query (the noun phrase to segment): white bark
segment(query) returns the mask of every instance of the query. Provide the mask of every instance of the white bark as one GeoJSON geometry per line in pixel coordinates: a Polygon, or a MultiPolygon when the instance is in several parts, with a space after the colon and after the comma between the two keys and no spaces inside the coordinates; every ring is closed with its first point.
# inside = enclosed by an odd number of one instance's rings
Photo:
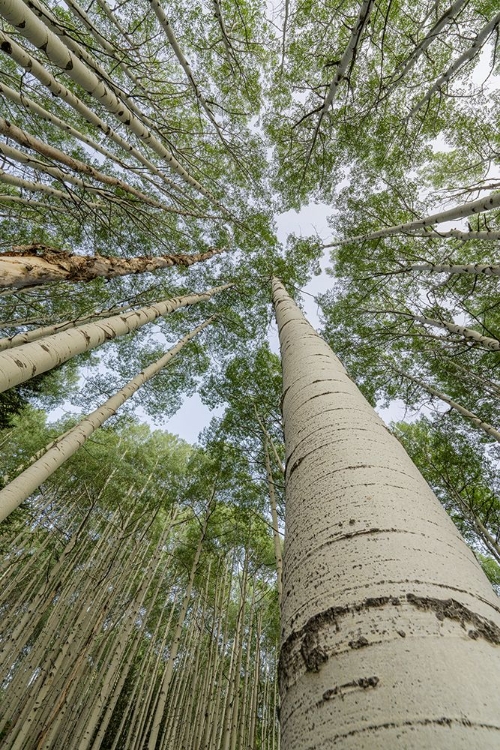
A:
{"type": "Polygon", "coordinates": [[[429,317],[410,314],[404,314],[405,316],[410,317],[419,322],[434,327],[438,327],[462,336],[467,340],[479,344],[487,349],[491,351],[500,351],[500,341],[482,335],[478,332],[472,329],[446,321],[428,318],[429,317]]]}
{"type": "MultiPolygon", "coordinates": [[[[45,143],[6,120],[0,116],[0,134],[13,139],[21,145],[36,151],[47,158],[57,161],[77,172],[82,173],[106,185],[120,189],[149,205],[166,211],[183,215],[185,212],[166,205],[152,197],[147,195],[128,183],[116,177],[111,176],[73,157],[66,154],[60,150],[45,143]]],[[[68,175],[56,170],[49,171],[50,164],[42,167],[34,165],[32,158],[25,155],[28,160],[24,163],[54,175],[58,179],[68,179],[68,175]]],[[[0,153],[4,152],[8,157],[13,149],[0,142],[0,153]]],[[[81,182],[84,187],[90,187],[81,182]]]]}
{"type": "Polygon", "coordinates": [[[413,117],[425,104],[431,100],[432,96],[440,90],[452,77],[457,71],[476,56],[500,22],[500,13],[497,13],[487,25],[479,32],[470,48],[460,55],[450,67],[437,78],[435,82],[425,95],[413,108],[410,113],[409,117],[413,117]]]}
{"type": "Polygon", "coordinates": [[[0,392],[8,389],[57,366],[80,353],[93,349],[107,341],[134,331],[143,325],[184,306],[207,300],[216,293],[231,285],[214,288],[202,294],[189,295],[168,300],[120,315],[116,315],[99,322],[91,323],[58,333],[44,339],[19,346],[12,351],[0,352],[0,392]]]}
{"type": "Polygon", "coordinates": [[[402,271],[428,271],[433,273],[464,274],[479,276],[500,276],[500,265],[488,264],[474,264],[462,265],[458,264],[454,265],[437,264],[431,263],[417,263],[406,266],[402,271]]]}
{"type": "Polygon", "coordinates": [[[28,53],[10,37],[0,30],[0,43],[2,51],[7,54],[19,65],[35,77],[55,96],[59,97],[87,120],[91,124],[96,127],[127,153],[131,155],[151,172],[160,178],[170,189],[179,192],[180,188],[177,184],[165,175],[148,159],[130,143],[123,138],[95,113],[88,107],[71,91],[54,78],[46,68],[28,53]]]}
{"type": "Polygon", "coordinates": [[[66,72],[69,77],[97,100],[115,117],[148,146],[177,174],[188,184],[217,206],[221,207],[213,195],[188,173],[169,151],[116,95],[104,82],[77,57],[73,54],[57,36],[47,28],[41,20],[23,4],[23,0],[3,0],[0,9],[1,15],[38,49],[42,49],[52,64],[66,72]]]}
{"type": "MultiPolygon", "coordinates": [[[[432,214],[422,219],[415,220],[407,223],[382,229],[363,235],[356,236],[337,241],[324,247],[334,247],[353,242],[362,241],[366,241],[392,235],[410,232],[414,230],[453,220],[458,219],[492,210],[500,207],[500,193],[494,193],[472,202],[462,204],[451,209],[432,214]]],[[[485,236],[492,234],[484,232],[485,236]]],[[[429,234],[430,238],[434,235],[429,234]]],[[[466,233],[469,235],[473,233],[466,233]]]]}
{"type": "Polygon", "coordinates": [[[123,168],[129,169],[117,156],[106,149],[102,145],[85,134],[80,132],[58,117],[41,106],[33,100],[11,88],[4,83],[0,81],[0,94],[16,104],[27,109],[36,116],[54,125],[59,129],[67,133],[78,140],[88,145],[93,149],[97,151],[107,158],[117,163],[123,168]]]}
{"type": "Polygon", "coordinates": [[[134,305],[124,305],[126,306],[111,308],[106,311],[92,314],[54,324],[41,327],[25,332],[18,333],[12,336],[0,339],[0,351],[7,349],[14,348],[23,344],[31,342],[77,326],[93,320],[109,317],[112,315],[131,310],[134,305]]]}
{"type": "MultiPolygon", "coordinates": [[[[56,189],[42,182],[35,182],[23,179],[11,174],[0,168],[0,182],[10,185],[29,192],[42,192],[48,195],[70,203],[72,202],[79,206],[83,205],[88,208],[92,208],[93,204],[79,198],[69,191],[65,192],[56,189]]],[[[12,197],[8,196],[9,200],[12,197]]]]}
{"type": "Polygon", "coordinates": [[[169,689],[173,674],[174,665],[181,639],[182,631],[188,607],[190,602],[193,585],[202,551],[203,543],[206,533],[211,513],[211,509],[207,509],[201,532],[191,568],[176,626],[170,645],[169,657],[162,678],[156,706],[152,722],[147,746],[148,750],[155,750],[159,735],[164,712],[168,696],[169,689]]]}
{"type": "Polygon", "coordinates": [[[38,201],[34,201],[23,198],[17,195],[9,195],[0,195],[0,203],[14,203],[39,212],[44,216],[45,216],[47,210],[53,211],[59,213],[67,214],[67,208],[64,207],[38,201]]]}
{"type": "Polygon", "coordinates": [[[344,78],[348,69],[355,57],[362,33],[369,19],[374,2],[374,0],[364,0],[362,4],[357,18],[354,24],[348,44],[344,53],[338,65],[336,74],[330,85],[329,89],[324,101],[313,136],[311,145],[306,162],[306,169],[312,155],[323,119],[333,102],[338,90],[340,84],[344,78]]]}
{"type": "Polygon", "coordinates": [[[134,114],[140,120],[148,126],[154,128],[154,124],[147,115],[140,110],[135,103],[126,93],[121,87],[116,85],[107,72],[90,53],[68,34],[57,18],[38,0],[28,0],[27,5],[44,24],[48,29],[63,41],[64,45],[94,73],[101,80],[106,84],[119,101],[124,103],[134,114]]]}
{"type": "Polygon", "coordinates": [[[434,228],[430,231],[422,232],[412,232],[409,236],[432,238],[456,238],[464,241],[473,240],[495,241],[500,240],[500,232],[496,231],[462,231],[457,229],[453,229],[446,231],[441,231],[434,228]]]}
{"type": "Polygon", "coordinates": [[[397,75],[397,80],[392,84],[387,87],[385,94],[387,97],[399,84],[399,83],[414,66],[418,60],[446,26],[453,21],[460,12],[468,0],[456,0],[443,14],[434,25],[429,32],[416,46],[408,58],[403,68],[397,75]]]}
{"type": "Polygon", "coordinates": [[[169,364],[170,360],[194,337],[214,319],[209,319],[191,331],[155,363],[146,368],[131,380],[119,391],[100,407],[85,418],[69,431],[38,460],[34,463],[8,485],[0,491],[0,521],[4,520],[9,514],[31,495],[33,491],[81,447],[92,434],[106,421],[114,415],[119,408],[128,399],[143,385],[169,364]]]}
{"type": "Polygon", "coordinates": [[[287,750],[315,750],[338,747],[347,750],[402,748],[409,750],[472,750],[494,750],[499,745],[498,698],[500,691],[500,613],[497,597],[457,530],[397,440],[360,393],[326,343],[312,329],[279,281],[272,282],[283,364],[283,409],[287,462],[286,485],[286,523],[280,668],[282,745],[287,750]]]}
{"type": "Polygon", "coordinates": [[[118,56],[118,51],[99,31],[92,22],[90,18],[83,8],[74,0],[65,0],[66,4],[73,12],[76,17],[81,20],[91,33],[102,48],[110,55],[119,62],[121,68],[125,74],[137,89],[141,90],[145,93],[147,93],[141,82],[133,73],[121,57],[118,56]]]}
{"type": "Polygon", "coordinates": [[[276,566],[276,575],[278,598],[278,603],[281,607],[282,595],[282,554],[277,511],[276,494],[275,495],[274,483],[267,439],[265,439],[264,444],[265,462],[271,513],[274,545],[276,566]]]}
{"type": "Polygon", "coordinates": [[[484,421],[475,414],[459,404],[444,393],[430,385],[414,377],[407,372],[403,371],[393,365],[393,369],[406,379],[410,380],[429,393],[429,394],[438,398],[462,415],[468,419],[478,428],[500,443],[500,431],[484,421]]]}
{"type": "Polygon", "coordinates": [[[177,59],[184,71],[199,103],[214,127],[221,141],[225,144],[225,140],[219,125],[215,118],[198,86],[191,68],[176,38],[169,21],[159,1],[160,0],[149,0],[158,20],[164,31],[177,59]]]}

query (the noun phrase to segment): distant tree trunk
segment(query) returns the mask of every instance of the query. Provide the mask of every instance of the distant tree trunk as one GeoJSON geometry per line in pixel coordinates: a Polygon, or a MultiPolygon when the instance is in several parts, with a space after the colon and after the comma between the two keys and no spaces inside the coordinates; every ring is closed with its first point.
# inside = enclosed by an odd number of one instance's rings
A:
{"type": "Polygon", "coordinates": [[[414,383],[431,395],[446,403],[453,409],[468,419],[478,428],[500,443],[500,430],[495,429],[493,426],[483,421],[480,417],[459,404],[444,393],[421,380],[398,368],[393,367],[394,371],[406,379],[414,383]]]}
{"type": "Polygon", "coordinates": [[[159,736],[165,708],[167,702],[169,686],[172,679],[174,664],[177,654],[180,642],[182,630],[190,600],[195,577],[202,552],[203,543],[206,534],[211,513],[210,506],[206,513],[201,532],[191,567],[188,582],[185,591],[175,630],[172,637],[169,656],[162,679],[156,707],[153,718],[148,744],[148,750],[155,750],[159,736]]]}
{"type": "Polygon", "coordinates": [[[177,309],[210,299],[216,293],[232,285],[226,285],[221,287],[211,289],[201,294],[188,295],[160,302],[120,315],[115,315],[97,322],[81,325],[73,329],[63,331],[33,342],[16,347],[14,351],[5,351],[0,353],[0,392],[18,385],[35,376],[60,365],[78,354],[94,349],[106,341],[132,332],[144,325],[177,309]]]}
{"type": "Polygon", "coordinates": [[[68,431],[58,440],[52,443],[44,455],[32,464],[0,491],[0,521],[4,519],[25,500],[29,497],[32,492],[81,447],[92,434],[110,418],[115,415],[119,407],[124,403],[143,385],[169,364],[172,358],[195,336],[213,320],[209,319],[185,336],[161,358],[141,372],[96,410],[82,420],[73,428],[68,431]]]}
{"type": "Polygon", "coordinates": [[[287,750],[339,748],[350,750],[410,747],[414,750],[472,748],[493,750],[499,746],[498,697],[500,693],[500,609],[492,588],[453,524],[397,440],[366,401],[326,343],[313,330],[280,282],[274,279],[273,295],[280,338],[283,370],[283,412],[287,461],[286,480],[286,518],[280,671],[282,745],[287,750]]]}
{"type": "Polygon", "coordinates": [[[271,512],[273,533],[274,547],[275,552],[278,600],[280,607],[282,599],[282,558],[281,541],[279,531],[276,497],[274,482],[270,460],[268,440],[264,439],[264,444],[266,471],[271,512]]]}
{"type": "Polygon", "coordinates": [[[129,258],[94,255],[78,255],[63,250],[42,245],[15,246],[12,251],[0,254],[0,288],[20,289],[59,281],[86,282],[99,277],[108,279],[124,275],[147,273],[177,265],[186,267],[209,259],[225,250],[215,248],[203,253],[193,254],[174,254],[155,257],[140,256],[129,258]]]}

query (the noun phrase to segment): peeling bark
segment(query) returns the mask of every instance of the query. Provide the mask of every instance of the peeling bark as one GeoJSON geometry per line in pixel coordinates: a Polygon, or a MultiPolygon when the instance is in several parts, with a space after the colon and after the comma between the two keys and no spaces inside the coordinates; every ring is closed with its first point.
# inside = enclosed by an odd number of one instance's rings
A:
{"type": "Polygon", "coordinates": [[[453,750],[471,748],[497,748],[500,738],[497,697],[500,692],[500,608],[491,586],[446,513],[405,452],[355,386],[329,347],[313,330],[278,280],[272,282],[283,364],[283,413],[287,461],[286,478],[286,515],[280,672],[282,746],[290,750],[311,750],[338,747],[347,750],[400,748],[453,750]]]}
{"type": "Polygon", "coordinates": [[[219,249],[214,248],[204,253],[194,254],[176,254],[153,257],[140,257],[131,258],[77,255],[62,250],[41,245],[17,246],[10,252],[0,254],[0,289],[5,288],[21,289],[63,280],[74,282],[86,282],[99,277],[107,278],[151,272],[176,265],[187,267],[206,260],[225,251],[225,248],[219,249]]]}

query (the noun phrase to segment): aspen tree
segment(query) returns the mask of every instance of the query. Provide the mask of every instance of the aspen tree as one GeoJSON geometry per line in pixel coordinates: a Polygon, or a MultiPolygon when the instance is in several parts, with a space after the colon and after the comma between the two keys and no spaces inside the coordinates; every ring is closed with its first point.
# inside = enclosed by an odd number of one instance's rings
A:
{"type": "Polygon", "coordinates": [[[82,255],[70,253],[58,248],[21,246],[17,249],[0,254],[0,289],[4,288],[21,289],[59,281],[86,282],[96,278],[104,278],[108,279],[132,274],[149,273],[166,268],[176,266],[189,267],[194,264],[208,260],[226,249],[213,248],[203,253],[191,254],[176,254],[148,257],[137,257],[127,258],[97,255],[82,255]]]}
{"type": "Polygon", "coordinates": [[[0,7],[1,15],[36,47],[43,50],[52,63],[63,70],[79,85],[94,96],[108,111],[129,128],[136,136],[153,149],[158,156],[177,174],[188,184],[212,202],[219,205],[213,195],[186,171],[167,148],[145,127],[133,112],[117,98],[116,94],[90,69],[66,47],[64,43],[38,19],[34,13],[27,8],[21,0],[4,0],[0,7]]]}
{"type": "Polygon", "coordinates": [[[124,403],[144,384],[169,364],[171,359],[193,338],[207,326],[211,323],[213,319],[209,319],[194,329],[182,339],[155,363],[147,367],[100,407],[86,417],[76,426],[63,435],[43,456],[32,464],[4,488],[0,492],[0,521],[4,519],[16,508],[44,481],[83,445],[90,436],[106,421],[114,415],[120,406],[124,403]]]}
{"type": "Polygon", "coordinates": [[[392,273],[403,273],[417,271],[427,271],[432,273],[460,274],[478,276],[500,276],[500,265],[490,264],[455,264],[451,265],[438,263],[416,263],[405,265],[399,270],[392,273]]]}
{"type": "Polygon", "coordinates": [[[174,663],[178,650],[183,626],[190,601],[195,577],[202,552],[203,542],[207,533],[208,525],[213,508],[209,507],[206,512],[191,568],[176,626],[171,640],[169,657],[162,677],[160,689],[152,721],[148,743],[149,750],[155,750],[158,739],[161,743],[160,731],[167,701],[169,688],[173,674],[174,663]]]}
{"type": "Polygon", "coordinates": [[[482,420],[479,416],[468,410],[452,399],[446,394],[419,379],[400,369],[391,365],[392,369],[404,378],[414,383],[431,395],[438,398],[449,405],[453,409],[468,419],[478,428],[500,443],[500,431],[482,420]]]}
{"type": "MultiPolygon", "coordinates": [[[[305,165],[304,171],[306,171],[315,146],[322,122],[333,102],[337,93],[340,84],[346,76],[348,69],[355,59],[364,29],[368,23],[374,2],[374,0],[363,0],[358,16],[353,25],[349,41],[345,51],[337,65],[336,74],[329,87],[328,92],[324,100],[314,132],[305,165]]],[[[460,0],[463,4],[464,0],[460,0]]]]}
{"type": "Polygon", "coordinates": [[[108,340],[135,331],[143,325],[175,310],[198,302],[207,300],[216,293],[232,285],[225,285],[200,294],[188,295],[167,300],[132,311],[123,315],[116,315],[98,322],[78,326],[72,330],[68,330],[52,335],[41,340],[16,347],[15,352],[5,351],[0,354],[0,392],[6,390],[65,362],[78,354],[91,350],[108,340]]]}
{"type": "Polygon", "coordinates": [[[414,748],[495,748],[498,744],[498,720],[500,618],[496,599],[475,558],[406,453],[358,391],[329,347],[314,331],[276,278],[273,290],[283,364],[283,411],[287,460],[286,489],[286,542],[284,565],[280,675],[282,743],[289,750],[340,746],[347,748],[402,746],[414,748]],[[463,690],[463,675],[467,673],[467,689],[463,690]]]}
{"type": "Polygon", "coordinates": [[[8,35],[0,31],[0,44],[2,51],[10,56],[15,62],[37,78],[50,91],[52,95],[60,98],[82,116],[92,125],[97,128],[107,137],[119,146],[126,153],[132,156],[153,174],[160,178],[165,185],[176,194],[180,190],[178,185],[169,178],[148,159],[132,144],[122,137],[69,89],[62,84],[37,60],[30,55],[8,35]]]}
{"type": "Polygon", "coordinates": [[[408,117],[414,117],[419,110],[432,99],[434,94],[440,92],[442,88],[464,65],[475,57],[500,23],[500,13],[497,13],[481,30],[477,35],[469,49],[460,55],[451,66],[438,77],[434,83],[426,93],[413,108],[408,117]]]}
{"type": "MultiPolygon", "coordinates": [[[[373,232],[336,241],[323,247],[335,247],[352,242],[365,241],[386,237],[392,235],[406,233],[432,226],[436,224],[483,213],[500,207],[500,193],[494,193],[477,200],[462,204],[450,209],[432,214],[424,218],[398,225],[384,228],[373,232]]],[[[485,239],[491,234],[484,231],[485,239]]],[[[474,233],[465,233],[466,237],[474,233]]],[[[431,237],[434,235],[430,234],[427,236],[431,237]]]]}
{"type": "Polygon", "coordinates": [[[467,341],[481,346],[490,351],[500,351],[500,341],[483,335],[476,331],[465,326],[458,325],[446,320],[439,320],[422,315],[418,315],[396,311],[389,311],[392,313],[410,318],[423,324],[444,329],[451,333],[457,334],[463,337],[467,341]]]}
{"type": "Polygon", "coordinates": [[[398,66],[396,81],[389,85],[384,95],[387,96],[399,85],[399,81],[413,68],[418,60],[426,51],[431,44],[438,36],[443,29],[454,21],[466,4],[468,0],[456,0],[440,17],[425,36],[415,47],[405,62],[398,66]]]}

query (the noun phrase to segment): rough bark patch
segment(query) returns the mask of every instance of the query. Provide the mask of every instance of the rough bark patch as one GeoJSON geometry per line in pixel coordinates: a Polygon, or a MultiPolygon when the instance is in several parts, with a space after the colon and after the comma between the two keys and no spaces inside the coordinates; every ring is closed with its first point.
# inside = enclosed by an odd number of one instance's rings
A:
{"type": "MultiPolygon", "coordinates": [[[[397,597],[383,596],[368,598],[357,604],[329,608],[312,617],[299,631],[292,632],[283,644],[280,653],[278,670],[280,683],[286,684],[287,680],[295,674],[296,670],[293,657],[298,647],[307,671],[318,672],[329,656],[319,645],[318,633],[332,626],[338,633],[340,629],[340,620],[351,614],[374,608],[401,605],[401,600],[397,597]]],[[[420,610],[434,612],[439,620],[449,619],[459,623],[465,631],[467,623],[473,627],[467,633],[470,638],[474,640],[481,638],[494,645],[500,645],[500,628],[493,622],[470,610],[459,602],[453,599],[442,600],[430,597],[421,597],[409,592],[406,596],[406,601],[420,610]]],[[[369,646],[369,641],[362,636],[355,641],[349,641],[349,647],[357,649],[369,646]]],[[[403,637],[402,632],[397,630],[398,635],[403,637]]]]}

